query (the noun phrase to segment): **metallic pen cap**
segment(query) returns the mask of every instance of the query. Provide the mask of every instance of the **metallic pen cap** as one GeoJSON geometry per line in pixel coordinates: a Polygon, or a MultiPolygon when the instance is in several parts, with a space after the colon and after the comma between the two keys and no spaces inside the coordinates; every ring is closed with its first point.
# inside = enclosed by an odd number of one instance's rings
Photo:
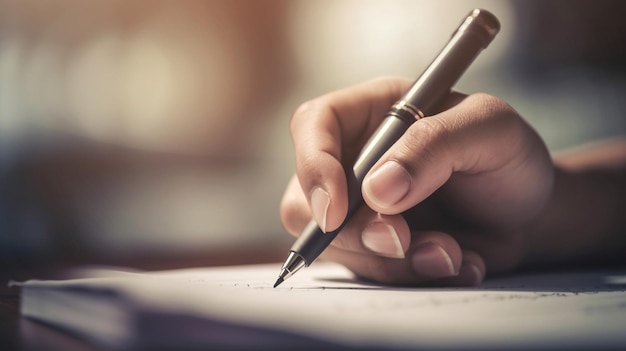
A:
{"type": "Polygon", "coordinates": [[[483,41],[483,47],[487,47],[499,31],[500,29],[500,24],[497,18],[491,12],[481,9],[474,9],[465,19],[453,35],[462,32],[470,31],[481,37],[483,41]]]}
{"type": "Polygon", "coordinates": [[[500,24],[496,17],[488,11],[480,9],[475,9],[468,14],[454,32],[450,39],[433,61],[420,76],[405,95],[396,104],[394,110],[398,116],[409,121],[418,117],[428,116],[438,111],[438,106],[448,94],[450,90],[470,65],[480,52],[488,46],[499,31],[500,24]],[[414,110],[421,112],[416,114],[406,113],[414,110]]]}

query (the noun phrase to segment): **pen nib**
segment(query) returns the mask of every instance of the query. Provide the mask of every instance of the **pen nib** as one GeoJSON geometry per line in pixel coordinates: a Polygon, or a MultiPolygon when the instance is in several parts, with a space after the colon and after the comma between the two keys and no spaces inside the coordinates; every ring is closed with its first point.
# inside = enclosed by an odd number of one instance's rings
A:
{"type": "Polygon", "coordinates": [[[306,265],[305,260],[299,255],[292,251],[291,251],[287,259],[281,268],[279,276],[275,284],[274,283],[274,288],[281,284],[285,280],[292,276],[296,272],[306,265]]]}
{"type": "Polygon", "coordinates": [[[279,277],[275,283],[273,287],[275,288],[283,282],[284,280],[283,278],[279,277]]]}

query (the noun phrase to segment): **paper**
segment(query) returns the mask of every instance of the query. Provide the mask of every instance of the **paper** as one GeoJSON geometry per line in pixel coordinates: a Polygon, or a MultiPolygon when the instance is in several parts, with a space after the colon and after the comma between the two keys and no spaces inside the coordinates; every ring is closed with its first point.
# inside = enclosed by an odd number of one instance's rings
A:
{"type": "MultiPolygon", "coordinates": [[[[280,269],[278,264],[219,268],[205,268],[145,273],[130,273],[95,270],[82,271],[85,278],[67,281],[29,282],[23,286],[30,292],[53,290],[91,297],[91,304],[101,301],[125,308],[101,309],[122,328],[107,330],[106,317],[101,328],[92,328],[91,334],[106,330],[110,342],[112,335],[118,335],[119,342],[112,346],[143,342],[160,331],[138,327],[136,315],[158,315],[162,324],[150,327],[169,330],[165,341],[180,342],[190,338],[177,340],[177,334],[189,332],[167,327],[168,315],[212,322],[204,326],[206,333],[211,328],[233,330],[218,342],[228,344],[228,337],[253,340],[261,329],[265,341],[272,332],[277,332],[271,343],[299,343],[317,341],[331,345],[341,345],[353,347],[416,348],[516,349],[533,347],[574,349],[579,348],[626,347],[626,293],[622,287],[603,284],[607,272],[540,274],[494,279],[477,288],[392,288],[359,282],[343,267],[328,263],[316,263],[285,282],[277,288],[271,288],[280,269]]],[[[37,317],[32,304],[26,314],[37,317]]],[[[214,334],[208,341],[215,341],[214,334]]]]}

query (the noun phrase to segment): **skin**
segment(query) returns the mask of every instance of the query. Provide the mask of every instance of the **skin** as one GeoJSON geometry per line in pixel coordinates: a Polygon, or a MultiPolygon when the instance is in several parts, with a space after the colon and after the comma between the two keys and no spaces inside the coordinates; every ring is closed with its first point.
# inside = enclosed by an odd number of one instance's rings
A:
{"type": "MultiPolygon", "coordinates": [[[[323,258],[341,263],[361,277],[386,284],[403,285],[431,284],[438,285],[478,285],[488,273],[507,271],[522,266],[543,265],[614,258],[626,248],[625,219],[626,142],[621,141],[585,149],[574,153],[552,157],[539,136],[521,116],[501,99],[485,94],[464,95],[452,92],[438,113],[415,122],[398,142],[377,162],[364,179],[362,190],[365,203],[323,254],[323,258]]],[[[327,94],[302,104],[294,113],[290,126],[296,154],[296,173],[287,186],[280,209],[283,226],[291,235],[298,235],[312,217],[326,232],[338,228],[345,216],[348,204],[344,167],[351,165],[364,144],[380,123],[389,107],[409,88],[411,81],[398,78],[382,78],[327,94]]]]}

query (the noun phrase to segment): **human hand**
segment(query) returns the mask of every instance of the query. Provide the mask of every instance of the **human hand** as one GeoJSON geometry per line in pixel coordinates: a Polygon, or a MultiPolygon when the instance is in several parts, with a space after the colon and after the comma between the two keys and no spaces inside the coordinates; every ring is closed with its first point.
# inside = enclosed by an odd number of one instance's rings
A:
{"type": "MultiPolygon", "coordinates": [[[[366,205],[359,210],[321,256],[340,263],[362,277],[389,284],[415,284],[427,282],[444,285],[473,285],[481,282],[487,271],[494,272],[513,268],[523,260],[532,237],[527,230],[537,218],[548,201],[552,190],[554,168],[543,142],[531,127],[506,103],[487,94],[464,95],[452,93],[446,101],[441,112],[415,122],[375,165],[364,179],[362,191],[366,205]]],[[[296,155],[296,175],[289,183],[281,204],[281,218],[286,231],[297,236],[312,216],[324,231],[336,229],[344,219],[348,204],[344,167],[351,166],[364,144],[381,122],[390,106],[409,88],[411,81],[386,77],[325,95],[301,105],[293,115],[291,129],[296,155]]]]}

